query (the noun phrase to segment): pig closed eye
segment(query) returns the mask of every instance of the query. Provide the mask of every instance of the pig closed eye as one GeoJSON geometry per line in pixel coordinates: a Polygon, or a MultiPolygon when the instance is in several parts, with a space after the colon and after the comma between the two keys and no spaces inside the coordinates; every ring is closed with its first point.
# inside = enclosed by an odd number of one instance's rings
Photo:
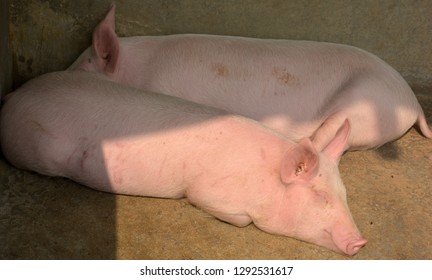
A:
{"type": "Polygon", "coordinates": [[[320,191],[316,194],[324,201],[325,201],[326,204],[330,203],[329,202],[327,193],[322,191],[320,191]]]}
{"type": "Polygon", "coordinates": [[[311,190],[314,192],[316,199],[326,204],[327,205],[328,205],[330,200],[327,192],[318,190],[311,190]]]}

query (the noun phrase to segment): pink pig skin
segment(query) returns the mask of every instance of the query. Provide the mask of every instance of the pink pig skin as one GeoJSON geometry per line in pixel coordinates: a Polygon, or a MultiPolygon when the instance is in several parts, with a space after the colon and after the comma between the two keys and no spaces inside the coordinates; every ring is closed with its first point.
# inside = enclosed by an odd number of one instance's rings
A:
{"type": "Polygon", "coordinates": [[[9,95],[1,112],[0,125],[0,140],[4,155],[16,167],[35,171],[46,175],[66,177],[98,190],[131,195],[173,198],[187,197],[190,202],[220,219],[238,226],[245,226],[252,222],[259,228],[268,232],[292,237],[320,245],[335,251],[349,255],[356,254],[367,242],[360,234],[351,216],[346,200],[346,192],[338,171],[338,161],[348,138],[350,126],[346,119],[333,138],[322,150],[317,150],[308,137],[295,143],[251,120],[173,97],[141,91],[127,86],[111,82],[99,74],[86,73],[82,71],[62,71],[43,75],[30,81],[9,95]]]}
{"type": "Polygon", "coordinates": [[[416,121],[425,137],[432,138],[432,134],[427,124],[422,110],[413,92],[401,76],[391,67],[374,55],[354,47],[336,44],[304,41],[276,40],[204,35],[173,35],[169,36],[117,38],[114,28],[115,8],[113,4],[104,19],[93,32],[93,46],[86,50],[70,68],[104,73],[109,79],[142,89],[172,95],[255,119],[295,140],[314,135],[314,143],[319,147],[332,138],[345,119],[350,119],[351,132],[346,149],[355,150],[376,147],[402,136],[416,121]]]}

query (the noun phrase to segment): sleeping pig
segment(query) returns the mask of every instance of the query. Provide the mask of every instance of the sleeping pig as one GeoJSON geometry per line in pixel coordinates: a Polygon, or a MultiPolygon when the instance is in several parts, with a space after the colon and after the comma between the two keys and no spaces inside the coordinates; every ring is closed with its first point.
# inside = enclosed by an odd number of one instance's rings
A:
{"type": "Polygon", "coordinates": [[[112,80],[145,90],[163,93],[221,109],[254,119],[294,140],[312,136],[314,144],[321,148],[332,138],[346,119],[350,119],[351,131],[345,150],[365,149],[379,146],[401,136],[416,122],[425,136],[432,138],[432,134],[427,124],[422,110],[410,87],[396,71],[377,57],[358,48],[338,44],[303,41],[256,39],[239,37],[196,35],[149,36],[118,38],[114,28],[115,8],[113,4],[106,16],[93,31],[93,44],[69,68],[102,73],[112,80]]]}
{"type": "Polygon", "coordinates": [[[252,120],[174,97],[143,91],[107,80],[103,75],[81,71],[63,71],[43,75],[28,82],[9,95],[1,111],[0,122],[0,142],[5,157],[16,167],[52,176],[63,176],[95,189],[118,194],[171,198],[186,198],[194,205],[231,224],[242,227],[252,222],[259,228],[270,233],[288,236],[314,243],[344,254],[353,255],[367,242],[358,231],[347,205],[345,189],[338,170],[338,161],[349,139],[350,125],[348,120],[343,121],[332,138],[319,149],[306,137],[296,143],[252,120]]]}

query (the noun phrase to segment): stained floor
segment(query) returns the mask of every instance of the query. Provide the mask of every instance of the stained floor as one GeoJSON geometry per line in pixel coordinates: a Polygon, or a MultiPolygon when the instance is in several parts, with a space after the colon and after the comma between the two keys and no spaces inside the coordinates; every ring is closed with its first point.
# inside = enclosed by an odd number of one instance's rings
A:
{"type": "MultiPolygon", "coordinates": [[[[337,254],[320,247],[293,239],[264,233],[252,225],[245,228],[239,228],[220,221],[190,205],[184,200],[174,200],[124,196],[98,192],[63,178],[52,178],[13,168],[1,155],[0,163],[0,259],[347,259],[348,257],[337,254]]],[[[432,141],[421,136],[415,129],[411,129],[405,136],[376,150],[346,153],[341,160],[340,169],[348,194],[348,202],[358,227],[369,242],[353,259],[432,259],[432,158],[432,141]]],[[[432,124],[432,95],[417,95],[428,118],[429,124],[432,124]]]]}

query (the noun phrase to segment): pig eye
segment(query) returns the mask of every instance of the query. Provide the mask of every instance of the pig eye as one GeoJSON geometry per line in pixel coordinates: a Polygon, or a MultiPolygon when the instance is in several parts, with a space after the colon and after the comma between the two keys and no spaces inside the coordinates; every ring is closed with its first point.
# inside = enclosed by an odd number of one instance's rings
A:
{"type": "Polygon", "coordinates": [[[88,63],[91,64],[92,63],[92,59],[90,58],[88,58],[88,63]]]}
{"type": "Polygon", "coordinates": [[[317,198],[323,202],[325,202],[326,205],[329,204],[329,197],[327,193],[323,191],[314,191],[315,194],[317,198]]]}
{"type": "Polygon", "coordinates": [[[316,190],[315,187],[316,187],[315,185],[311,185],[311,191],[313,192],[314,198],[315,199],[326,204],[326,206],[329,202],[330,201],[328,193],[324,191],[320,190],[316,190]]]}

